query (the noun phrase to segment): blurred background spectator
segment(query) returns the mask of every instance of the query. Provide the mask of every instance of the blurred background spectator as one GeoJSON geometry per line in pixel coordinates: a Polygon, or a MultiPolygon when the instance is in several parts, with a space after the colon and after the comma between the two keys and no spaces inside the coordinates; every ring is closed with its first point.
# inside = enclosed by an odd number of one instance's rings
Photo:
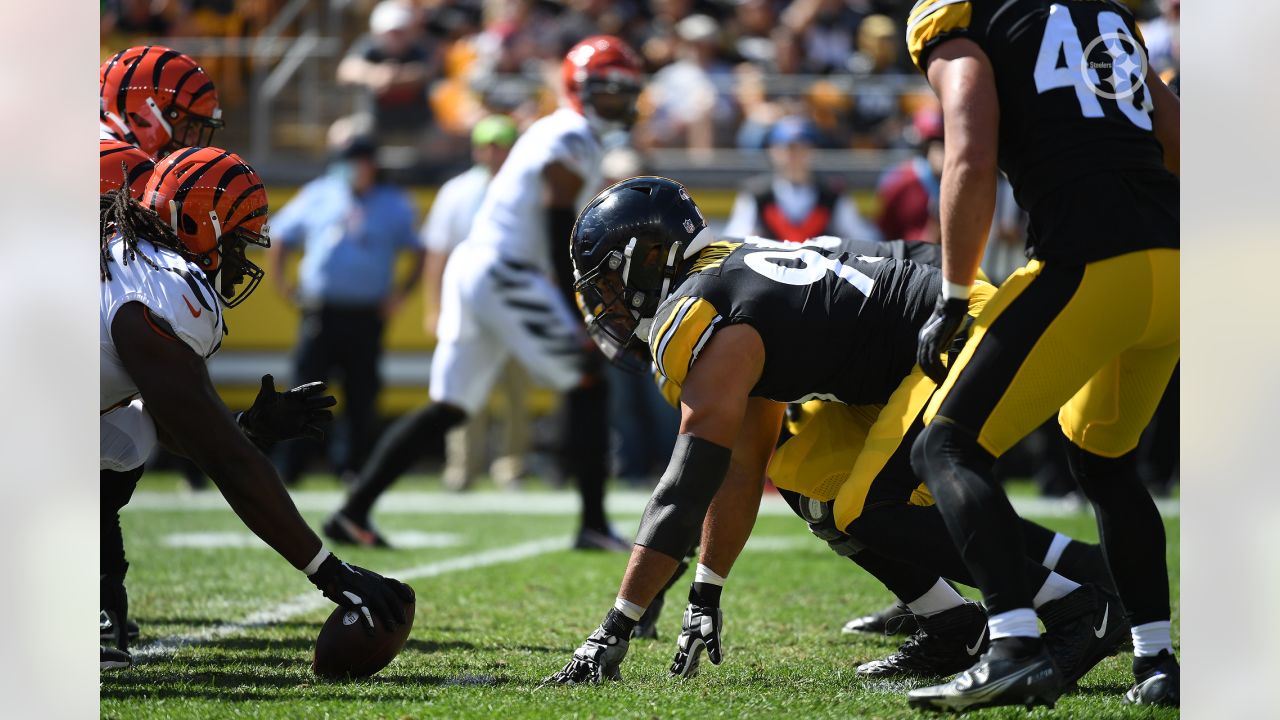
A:
{"type": "Polygon", "coordinates": [[[915,155],[888,169],[878,184],[879,214],[877,224],[884,238],[937,243],[940,238],[937,207],[944,156],[943,128],[941,111],[935,107],[917,110],[910,127],[911,137],[917,151],[915,155]]]}
{"type": "MultiPolygon", "coordinates": [[[[508,115],[489,115],[476,124],[471,133],[473,167],[448,181],[439,189],[421,232],[422,244],[426,251],[423,284],[425,301],[424,328],[427,335],[434,338],[439,315],[441,287],[445,265],[449,254],[470,232],[472,222],[492,178],[500,169],[518,135],[515,123],[508,115]]],[[[455,490],[466,490],[485,469],[491,426],[498,425],[496,456],[488,472],[499,487],[513,487],[526,471],[525,455],[529,452],[531,420],[527,405],[529,378],[520,365],[513,360],[501,371],[494,393],[503,399],[502,417],[495,417],[486,411],[477,412],[465,424],[450,431],[446,437],[446,460],[443,477],[446,487],[455,490]]]]}
{"type": "MultiPolygon", "coordinates": [[[[329,379],[336,369],[342,380],[345,441],[333,464],[339,474],[353,473],[361,467],[375,438],[376,403],[381,387],[379,366],[384,323],[396,312],[421,276],[423,252],[414,231],[415,213],[412,201],[402,190],[381,180],[375,160],[377,147],[371,137],[351,133],[351,123],[338,123],[332,129],[330,166],[327,174],[306,184],[288,204],[272,215],[270,267],[282,295],[301,310],[302,320],[294,361],[294,377],[304,382],[329,379]],[[398,285],[392,275],[399,252],[413,252],[417,267],[398,285]],[[296,283],[287,280],[285,258],[290,252],[302,252],[296,283]]],[[[296,481],[315,446],[310,440],[282,444],[282,477],[288,482],[296,481]]]]}
{"type": "Polygon", "coordinates": [[[734,238],[754,235],[797,243],[813,237],[824,235],[872,240],[881,239],[878,230],[863,218],[835,180],[814,174],[811,162],[813,147],[818,144],[817,130],[807,119],[789,116],[775,124],[769,134],[768,140],[772,174],[750,179],[736,197],[731,215],[723,233],[734,238]]]}
{"type": "Polygon", "coordinates": [[[380,141],[422,134],[430,125],[431,117],[426,99],[428,83],[438,74],[440,63],[437,48],[428,47],[413,8],[401,0],[383,0],[374,7],[369,20],[369,34],[357,40],[351,47],[337,69],[337,78],[340,83],[361,88],[362,111],[372,116],[374,130],[380,141]]]}

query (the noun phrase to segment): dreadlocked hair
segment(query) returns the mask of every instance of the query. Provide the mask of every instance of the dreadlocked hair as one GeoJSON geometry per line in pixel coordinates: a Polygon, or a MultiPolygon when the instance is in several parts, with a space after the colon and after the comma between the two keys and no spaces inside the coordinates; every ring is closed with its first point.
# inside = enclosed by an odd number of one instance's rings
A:
{"type": "Polygon", "coordinates": [[[144,239],[155,245],[173,250],[191,262],[198,257],[185,247],[173,229],[152,210],[142,205],[132,198],[127,185],[100,195],[100,281],[111,280],[110,265],[113,261],[109,251],[109,244],[117,233],[123,238],[122,265],[139,257],[154,269],[160,269],[152,259],[138,252],[138,242],[144,239]]]}

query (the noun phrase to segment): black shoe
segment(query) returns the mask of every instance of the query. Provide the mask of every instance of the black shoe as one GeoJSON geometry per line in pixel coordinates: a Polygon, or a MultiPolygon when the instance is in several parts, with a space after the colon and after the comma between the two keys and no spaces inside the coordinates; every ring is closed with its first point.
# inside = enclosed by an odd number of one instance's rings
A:
{"type": "Polygon", "coordinates": [[[611,529],[607,527],[602,529],[582,528],[576,537],[572,547],[576,550],[599,550],[615,552],[631,552],[632,544],[625,541],[616,535],[611,529]]]}
{"type": "Polygon", "coordinates": [[[954,675],[972,666],[988,646],[987,615],[977,603],[968,602],[928,617],[919,617],[920,629],[903,643],[896,652],[884,658],[862,664],[856,669],[859,675],[879,677],[910,676],[936,677],[954,675]]]}
{"type": "Polygon", "coordinates": [[[908,693],[908,701],[911,707],[931,710],[961,712],[980,708],[1021,704],[1029,709],[1037,705],[1053,706],[1061,692],[1062,682],[1052,658],[1044,649],[1026,658],[1009,658],[997,655],[991,649],[973,666],[945,684],[913,690],[908,693]]]}
{"type": "Polygon", "coordinates": [[[1136,683],[1124,696],[1124,703],[1129,704],[1151,705],[1173,707],[1180,707],[1180,667],[1175,657],[1167,651],[1162,651],[1155,657],[1135,657],[1133,664],[1136,683]]]}
{"type": "Polygon", "coordinates": [[[129,653],[113,648],[100,646],[100,670],[119,669],[127,668],[131,666],[132,660],[129,653]]]}
{"type": "Polygon", "coordinates": [[[901,602],[896,602],[875,613],[850,620],[842,627],[841,634],[865,633],[879,635],[911,635],[920,629],[918,618],[901,602]]]}
{"type": "Polygon", "coordinates": [[[1046,628],[1043,638],[1049,652],[1060,670],[1064,685],[1071,685],[1114,651],[1129,636],[1129,625],[1118,598],[1091,584],[1085,584],[1063,597],[1044,604],[1036,611],[1046,628]]]}
{"type": "Polygon", "coordinates": [[[322,531],[324,535],[339,544],[354,545],[365,547],[390,548],[390,544],[367,519],[358,521],[340,512],[336,512],[322,525],[322,531]]]}
{"type": "MultiPolygon", "coordinates": [[[[116,640],[115,629],[111,616],[106,610],[100,610],[100,642],[113,642],[116,640]]],[[[126,633],[130,642],[138,640],[140,632],[139,626],[131,620],[126,620],[125,625],[126,633]]]]}

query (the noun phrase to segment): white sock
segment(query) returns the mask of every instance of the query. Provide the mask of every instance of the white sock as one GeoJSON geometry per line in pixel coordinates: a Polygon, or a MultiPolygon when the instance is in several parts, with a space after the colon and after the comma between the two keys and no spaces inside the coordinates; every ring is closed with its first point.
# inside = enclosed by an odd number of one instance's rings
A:
{"type": "Polygon", "coordinates": [[[1025,637],[1038,638],[1040,634],[1035,611],[1030,608],[1022,608],[989,616],[988,624],[991,641],[1007,637],[1025,637]]]}
{"type": "Polygon", "coordinates": [[[1048,549],[1042,562],[1042,565],[1050,570],[1054,570],[1064,551],[1072,541],[1071,538],[1060,533],[1055,533],[1054,537],[1048,549]]]}
{"type": "Polygon", "coordinates": [[[1044,583],[1033,598],[1033,607],[1038,608],[1047,602],[1061,598],[1080,587],[1081,585],[1054,572],[1050,572],[1044,583]]]}
{"type": "Polygon", "coordinates": [[[695,573],[694,582],[699,583],[707,583],[723,587],[727,580],[705,565],[699,563],[696,568],[695,573]]]}
{"type": "Polygon", "coordinates": [[[933,587],[918,598],[906,604],[914,614],[927,617],[964,604],[964,598],[944,580],[939,578],[933,587]]]}
{"type": "Polygon", "coordinates": [[[1147,623],[1132,627],[1131,632],[1134,648],[1134,656],[1139,657],[1151,657],[1157,655],[1164,649],[1173,654],[1173,648],[1171,638],[1171,622],[1167,620],[1147,623]]]}
{"type": "Polygon", "coordinates": [[[614,608],[633,621],[639,621],[647,609],[632,602],[626,600],[619,596],[615,601],[614,608]]]}

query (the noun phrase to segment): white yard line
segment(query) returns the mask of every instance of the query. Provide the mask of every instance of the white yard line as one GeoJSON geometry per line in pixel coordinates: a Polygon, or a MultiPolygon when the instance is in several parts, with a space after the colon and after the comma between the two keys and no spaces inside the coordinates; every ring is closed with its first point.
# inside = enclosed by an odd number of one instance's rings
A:
{"type": "MultiPolygon", "coordinates": [[[[482,492],[460,493],[417,491],[389,492],[377,505],[377,514],[444,515],[576,515],[580,509],[577,493],[565,491],[535,492],[482,492]]],[[[190,493],[141,491],[136,493],[124,511],[203,511],[228,510],[227,504],[215,490],[190,493]]],[[[1016,497],[1011,500],[1019,514],[1035,517],[1061,517],[1087,513],[1088,509],[1074,502],[1040,497],[1016,497]]],[[[292,496],[300,510],[312,512],[330,512],[341,504],[344,495],[336,491],[293,491],[292,496]]],[[[607,508],[610,513],[640,515],[649,498],[649,492],[627,490],[610,492],[607,498],[607,508]]],[[[778,495],[765,495],[760,511],[763,516],[790,516],[792,511],[778,495]]],[[[1164,517],[1179,517],[1179,504],[1176,499],[1158,499],[1156,503],[1164,517]]]]}
{"type": "MultiPolygon", "coordinates": [[[[220,624],[191,634],[166,637],[135,649],[133,655],[135,661],[145,661],[170,654],[183,647],[237,635],[251,629],[289,620],[298,616],[327,607],[332,604],[317,591],[313,591],[251,614],[237,622],[220,624]]],[[[432,577],[522,560],[569,547],[566,537],[560,535],[489,550],[388,572],[389,576],[405,581],[432,577]]]]}

